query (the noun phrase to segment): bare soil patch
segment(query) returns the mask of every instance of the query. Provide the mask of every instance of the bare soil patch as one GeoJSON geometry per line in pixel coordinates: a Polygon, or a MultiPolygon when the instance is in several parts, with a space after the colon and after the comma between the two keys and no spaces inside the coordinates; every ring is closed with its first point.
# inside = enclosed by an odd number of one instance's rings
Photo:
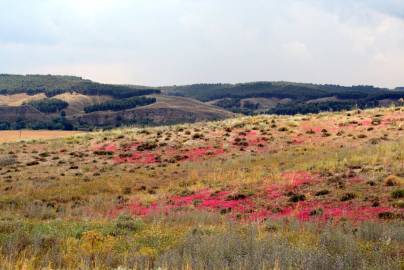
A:
{"type": "Polygon", "coordinates": [[[59,131],[39,130],[8,130],[4,131],[0,131],[0,143],[9,142],[14,142],[23,140],[42,139],[52,139],[66,137],[81,133],[83,132],[78,131],[59,131]]]}

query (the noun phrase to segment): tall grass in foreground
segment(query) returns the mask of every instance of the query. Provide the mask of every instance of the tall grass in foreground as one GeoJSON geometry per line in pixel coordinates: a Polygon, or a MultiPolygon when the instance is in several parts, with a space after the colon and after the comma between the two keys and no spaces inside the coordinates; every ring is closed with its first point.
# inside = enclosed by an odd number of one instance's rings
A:
{"type": "Polygon", "coordinates": [[[113,221],[103,221],[90,223],[53,221],[48,223],[35,223],[12,221],[1,221],[0,226],[0,269],[342,269],[403,269],[404,263],[402,255],[404,243],[403,223],[365,223],[356,226],[346,223],[330,224],[299,223],[293,220],[275,221],[258,224],[235,224],[213,214],[190,212],[166,217],[154,217],[143,221],[134,219],[128,216],[121,216],[113,221]],[[197,220],[198,224],[192,221],[197,220]]]}

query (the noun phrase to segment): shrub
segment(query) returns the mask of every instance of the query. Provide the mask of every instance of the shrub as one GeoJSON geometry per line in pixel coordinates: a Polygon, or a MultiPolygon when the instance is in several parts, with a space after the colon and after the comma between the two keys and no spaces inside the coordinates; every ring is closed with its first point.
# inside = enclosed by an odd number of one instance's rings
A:
{"type": "Polygon", "coordinates": [[[202,135],[204,134],[197,133],[193,134],[192,139],[195,139],[193,140],[197,139],[201,139],[205,136],[202,135]]]}
{"type": "Polygon", "coordinates": [[[85,112],[88,113],[99,111],[106,111],[110,110],[115,111],[120,111],[134,108],[151,104],[156,102],[156,98],[142,97],[130,97],[132,98],[123,99],[119,99],[115,100],[107,101],[103,103],[97,104],[83,108],[85,112]]]}
{"type": "Polygon", "coordinates": [[[306,198],[304,194],[293,194],[289,199],[290,202],[295,202],[304,201],[306,198]]]}
{"type": "Polygon", "coordinates": [[[55,98],[49,98],[41,100],[28,102],[27,105],[30,105],[35,108],[41,112],[46,113],[54,113],[59,112],[68,107],[70,105],[66,102],[55,98]]]}
{"type": "Polygon", "coordinates": [[[395,214],[391,212],[382,212],[378,214],[378,217],[381,219],[391,219],[395,218],[395,214]]]}
{"type": "Polygon", "coordinates": [[[400,179],[396,176],[394,175],[390,175],[384,179],[384,182],[386,186],[396,186],[400,183],[400,179]]]}
{"type": "Polygon", "coordinates": [[[94,151],[95,156],[96,155],[105,156],[109,156],[113,155],[113,152],[111,151],[101,150],[98,150],[94,151]]]}
{"type": "Polygon", "coordinates": [[[144,226],[143,222],[139,219],[135,219],[131,217],[132,216],[125,214],[123,214],[117,217],[115,224],[115,228],[114,232],[118,234],[123,234],[126,232],[135,232],[140,231],[143,227],[144,226]]]}
{"type": "Polygon", "coordinates": [[[153,150],[158,147],[157,143],[153,142],[149,142],[151,141],[140,144],[142,145],[137,146],[137,151],[140,151],[153,150]]]}
{"type": "Polygon", "coordinates": [[[352,193],[347,193],[343,195],[340,200],[343,201],[348,201],[353,199],[356,198],[356,194],[352,193]]]}
{"type": "Polygon", "coordinates": [[[400,190],[396,190],[391,193],[391,196],[396,199],[400,198],[404,198],[404,189],[398,189],[400,190]]]}
{"type": "Polygon", "coordinates": [[[322,190],[317,192],[316,191],[315,196],[321,196],[329,194],[331,192],[328,190],[322,190]]]}

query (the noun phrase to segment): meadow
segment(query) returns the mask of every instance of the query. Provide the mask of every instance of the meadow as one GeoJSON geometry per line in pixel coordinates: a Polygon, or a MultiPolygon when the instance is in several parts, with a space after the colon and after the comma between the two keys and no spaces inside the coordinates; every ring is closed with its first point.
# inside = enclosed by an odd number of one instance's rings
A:
{"type": "Polygon", "coordinates": [[[149,128],[129,128],[75,135],[71,137],[0,143],[0,269],[404,269],[404,107],[374,109],[290,116],[265,115],[235,118],[222,121],[149,128]]]}

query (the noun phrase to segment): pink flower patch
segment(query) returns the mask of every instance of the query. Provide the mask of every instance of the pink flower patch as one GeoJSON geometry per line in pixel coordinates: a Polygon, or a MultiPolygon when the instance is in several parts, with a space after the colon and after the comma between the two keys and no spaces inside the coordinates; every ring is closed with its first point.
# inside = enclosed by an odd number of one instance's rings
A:
{"type": "Polygon", "coordinates": [[[115,144],[111,143],[110,144],[98,145],[97,144],[94,148],[95,150],[99,150],[111,152],[115,152],[119,149],[118,148],[115,144]]]}
{"type": "Polygon", "coordinates": [[[328,204],[324,204],[313,202],[301,202],[298,207],[298,211],[295,216],[297,218],[302,221],[307,221],[311,219],[316,219],[325,221],[331,219],[336,219],[338,220],[342,218],[348,219],[354,221],[364,221],[368,220],[377,219],[379,214],[383,212],[387,212],[394,211],[394,209],[387,207],[372,207],[356,205],[348,203],[342,202],[332,203],[328,204]]]}

